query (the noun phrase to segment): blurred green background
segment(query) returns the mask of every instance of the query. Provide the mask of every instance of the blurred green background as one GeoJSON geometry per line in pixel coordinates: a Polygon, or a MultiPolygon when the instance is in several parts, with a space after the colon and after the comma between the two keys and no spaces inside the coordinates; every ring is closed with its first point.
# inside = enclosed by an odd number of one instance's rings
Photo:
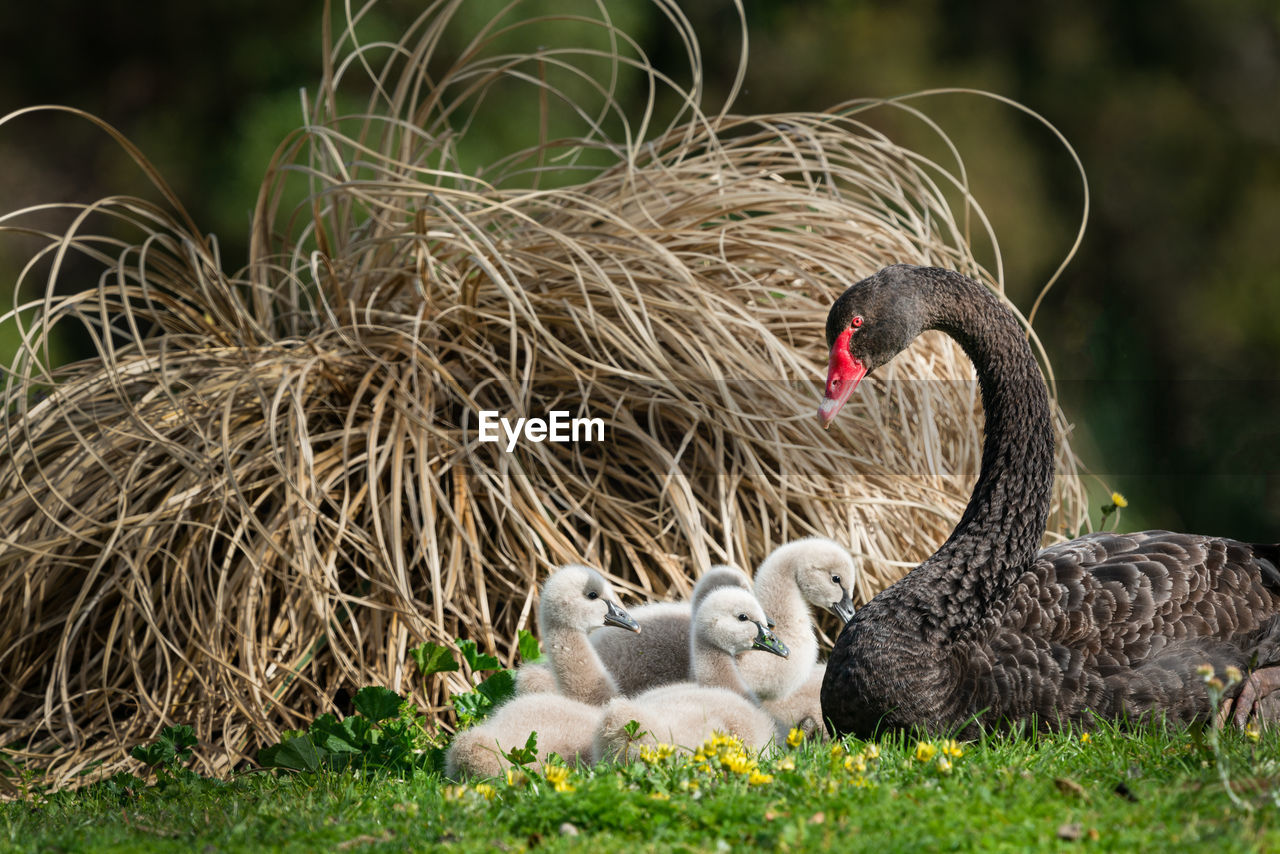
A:
{"type": "MultiPolygon", "coordinates": [[[[1049,352],[1085,464],[1131,500],[1122,527],[1165,527],[1265,541],[1280,540],[1280,105],[1280,4],[1273,0],[1149,0],[1063,4],[1017,0],[871,2],[747,2],[752,60],[736,112],[824,109],[853,98],[892,96],[935,87],[976,87],[1010,96],[1042,114],[1067,136],[1087,168],[1093,205],[1083,247],[1040,309],[1035,326],[1049,352]]],[[[321,64],[319,0],[198,4],[47,1],[17,4],[0,19],[0,113],[39,103],[65,103],[99,115],[120,129],[156,163],[203,230],[217,234],[228,270],[244,263],[249,216],[264,169],[277,143],[300,122],[299,88],[314,91],[321,64]]],[[[1070,157],[1041,125],[1014,111],[974,97],[951,95],[917,101],[956,141],[1001,243],[1009,293],[1025,312],[1073,240],[1083,197],[1070,157]]],[[[65,117],[39,116],[0,128],[0,211],[50,201],[89,201],[112,193],[150,193],[135,166],[97,129],[65,117]]],[[[685,3],[702,39],[711,105],[717,106],[733,78],[739,46],[736,12],[727,0],[685,3]]],[[[656,8],[644,0],[609,0],[607,7],[658,62],[680,66],[682,50],[656,8]]],[[[394,36],[426,4],[392,0],[373,10],[368,30],[394,36]]],[[[29,243],[0,242],[0,300],[7,299],[29,243]]],[[[515,108],[489,130],[499,150],[526,131],[515,108]]],[[[920,128],[891,111],[881,111],[874,121],[903,142],[920,128]]],[[[478,24],[503,3],[474,0],[462,15],[478,24]]],[[[88,287],[98,275],[87,266],[71,271],[88,287]]],[[[559,3],[529,2],[530,12],[558,9],[559,3]]]]}

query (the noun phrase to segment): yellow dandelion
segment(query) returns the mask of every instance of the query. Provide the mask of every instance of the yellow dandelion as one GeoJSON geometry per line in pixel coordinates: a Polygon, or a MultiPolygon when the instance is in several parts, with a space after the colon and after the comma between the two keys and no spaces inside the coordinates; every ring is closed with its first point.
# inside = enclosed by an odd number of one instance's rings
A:
{"type": "Polygon", "coordinates": [[[773,782],[773,776],[753,769],[748,776],[748,785],[764,785],[773,782]]]}
{"type": "Polygon", "coordinates": [[[798,728],[794,727],[790,729],[786,738],[786,742],[789,747],[796,748],[800,746],[804,740],[804,733],[798,728]]]}
{"type": "Polygon", "coordinates": [[[867,768],[865,760],[862,754],[847,757],[844,762],[844,769],[848,771],[859,774],[864,774],[867,768]]]}
{"type": "Polygon", "coordinates": [[[796,765],[793,756],[787,756],[775,763],[775,769],[783,771],[795,771],[796,765]]]}
{"type": "Polygon", "coordinates": [[[483,797],[487,800],[492,800],[496,794],[496,789],[491,785],[487,783],[475,783],[472,788],[475,793],[483,797]]]}
{"type": "Polygon", "coordinates": [[[964,749],[954,738],[944,741],[941,749],[944,756],[958,758],[964,756],[964,749]]]}
{"type": "Polygon", "coordinates": [[[914,756],[917,761],[924,762],[931,761],[937,753],[937,747],[930,742],[918,741],[915,749],[914,756]]]}
{"type": "Polygon", "coordinates": [[[1118,508],[1125,508],[1129,505],[1127,500],[1120,492],[1113,492],[1111,495],[1111,502],[1118,508]]]}
{"type": "Polygon", "coordinates": [[[1080,736],[1080,742],[1083,744],[1087,744],[1091,742],[1092,738],[1090,732],[1083,732],[1080,736]]]}
{"type": "Polygon", "coordinates": [[[945,755],[938,758],[938,768],[941,773],[950,773],[953,767],[951,762],[945,755]]]}
{"type": "Polygon", "coordinates": [[[880,752],[878,746],[874,744],[870,744],[865,747],[863,754],[867,760],[873,761],[880,758],[880,752]]]}
{"type": "Polygon", "coordinates": [[[718,731],[713,733],[712,737],[705,742],[704,749],[709,748],[711,752],[716,752],[723,748],[727,748],[741,750],[743,746],[740,740],[735,736],[723,733],[718,731]]]}
{"type": "Polygon", "coordinates": [[[720,761],[722,767],[734,773],[743,774],[747,774],[756,768],[756,763],[750,759],[747,755],[739,751],[739,752],[726,753],[721,756],[720,761]]]}
{"type": "Polygon", "coordinates": [[[570,774],[569,768],[562,766],[550,766],[545,769],[544,774],[547,782],[551,784],[553,788],[556,792],[571,792],[576,789],[568,782],[570,774]]]}

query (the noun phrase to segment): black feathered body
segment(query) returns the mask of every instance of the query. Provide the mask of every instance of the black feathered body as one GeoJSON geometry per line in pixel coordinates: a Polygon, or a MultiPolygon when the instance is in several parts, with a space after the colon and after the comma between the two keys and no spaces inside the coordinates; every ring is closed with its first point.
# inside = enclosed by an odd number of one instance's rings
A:
{"type": "Polygon", "coordinates": [[[972,734],[975,729],[1036,722],[1043,729],[1100,717],[1130,721],[1156,715],[1181,723],[1204,719],[1210,712],[1208,693],[1197,668],[1207,663],[1218,670],[1280,664],[1280,547],[1162,531],[1092,534],[1040,551],[1053,479],[1053,436],[1045,386],[1020,326],[988,290],[960,275],[935,269],[892,267],[850,289],[832,309],[828,336],[853,310],[897,316],[926,315],[916,326],[944,330],[960,343],[977,369],[987,421],[981,472],[964,515],[946,543],[923,564],[861,608],[839,636],[828,662],[822,693],[823,713],[836,732],[869,736],[878,730],[911,728],[972,734]],[[914,298],[899,312],[902,292],[914,298]]]}
{"type": "Polygon", "coordinates": [[[1197,668],[1207,663],[1219,672],[1232,665],[1242,669],[1280,662],[1280,573],[1278,548],[1196,535],[1152,531],[1130,534],[1093,534],[1041,551],[1000,601],[992,601],[952,638],[938,632],[932,619],[919,619],[913,632],[908,614],[936,614],[948,607],[945,594],[921,598],[925,590],[891,588],[856,614],[827,666],[847,676],[839,690],[823,694],[824,712],[842,731],[867,736],[879,728],[922,728],[935,731],[971,731],[976,724],[990,728],[1034,720],[1044,729],[1100,717],[1133,721],[1154,715],[1178,722],[1204,720],[1210,712],[1208,693],[1197,668]]]}

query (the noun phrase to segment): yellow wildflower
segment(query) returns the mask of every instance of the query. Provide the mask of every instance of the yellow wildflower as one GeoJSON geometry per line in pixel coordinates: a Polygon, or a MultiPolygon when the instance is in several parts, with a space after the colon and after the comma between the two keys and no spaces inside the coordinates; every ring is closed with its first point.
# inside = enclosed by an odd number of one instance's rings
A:
{"type": "Polygon", "coordinates": [[[1209,663],[1200,664],[1196,669],[1196,673],[1200,676],[1207,682],[1214,674],[1214,669],[1209,663]]]}
{"type": "Polygon", "coordinates": [[[830,750],[831,758],[835,759],[840,757],[845,754],[846,750],[842,742],[837,741],[832,743],[830,750]]]}
{"type": "Polygon", "coordinates": [[[964,756],[964,749],[954,738],[944,741],[941,749],[944,756],[958,758],[964,756]]]}
{"type": "Polygon", "coordinates": [[[454,785],[445,787],[442,793],[446,801],[452,801],[460,799],[468,790],[466,786],[460,785],[454,785]]]}
{"type": "Polygon", "coordinates": [[[669,793],[658,791],[650,793],[649,798],[656,800],[669,800],[670,798],[669,793]]]}
{"type": "Polygon", "coordinates": [[[777,770],[788,771],[795,771],[796,765],[793,756],[787,756],[775,763],[775,767],[777,770]]]}
{"type": "Polygon", "coordinates": [[[859,754],[854,756],[850,756],[845,759],[844,766],[845,770],[859,774],[864,774],[867,768],[863,754],[859,754]]]}
{"type": "Polygon", "coordinates": [[[1087,744],[1091,742],[1092,738],[1090,732],[1083,732],[1080,736],[1080,740],[1082,744],[1087,744]]]}
{"type": "Polygon", "coordinates": [[[1113,492],[1111,495],[1111,502],[1118,508],[1126,508],[1128,505],[1127,499],[1119,492],[1113,492]]]}
{"type": "Polygon", "coordinates": [[[866,746],[863,752],[867,760],[876,760],[880,758],[880,752],[877,745],[871,744],[866,746]]]}
{"type": "Polygon", "coordinates": [[[508,786],[523,786],[528,783],[528,777],[522,769],[510,767],[505,771],[506,782],[508,786]]]}
{"type": "Polygon", "coordinates": [[[752,769],[748,777],[748,785],[763,785],[773,782],[773,776],[769,774],[752,769]]]}
{"type": "Polygon", "coordinates": [[[937,753],[937,747],[931,743],[922,741],[918,741],[915,749],[914,756],[917,761],[924,762],[931,761],[937,753]]]}
{"type": "Polygon", "coordinates": [[[1225,674],[1227,678],[1227,684],[1232,685],[1242,681],[1243,675],[1239,668],[1233,665],[1230,665],[1225,670],[1225,674]]]}
{"type": "Polygon", "coordinates": [[[938,758],[938,768],[941,773],[950,773],[953,767],[951,762],[945,755],[938,758]]]}
{"type": "Polygon", "coordinates": [[[747,774],[756,768],[756,763],[752,760],[744,753],[740,751],[736,751],[731,753],[727,752],[721,756],[720,760],[722,767],[734,773],[743,774],[747,774]]]}
{"type": "Polygon", "coordinates": [[[711,752],[715,752],[722,748],[735,748],[741,750],[743,746],[740,740],[735,736],[716,731],[713,736],[704,743],[704,750],[709,748],[711,752]]]}
{"type": "Polygon", "coordinates": [[[487,783],[477,783],[472,786],[473,791],[488,800],[492,800],[496,794],[496,789],[491,785],[487,783]]]}
{"type": "Polygon", "coordinates": [[[544,774],[547,782],[551,784],[555,792],[573,792],[575,789],[568,781],[570,774],[569,768],[562,766],[550,766],[545,769],[544,774]]]}
{"type": "Polygon", "coordinates": [[[1258,725],[1256,721],[1253,721],[1248,724],[1245,729],[1245,735],[1253,741],[1257,742],[1260,738],[1260,733],[1258,725]]]}
{"type": "Polygon", "coordinates": [[[647,764],[651,765],[656,764],[674,755],[676,750],[673,745],[662,743],[652,746],[644,745],[640,747],[640,758],[647,764]]]}
{"type": "Polygon", "coordinates": [[[804,733],[798,728],[793,726],[790,730],[786,738],[786,742],[789,747],[795,748],[800,746],[804,740],[804,733]]]}

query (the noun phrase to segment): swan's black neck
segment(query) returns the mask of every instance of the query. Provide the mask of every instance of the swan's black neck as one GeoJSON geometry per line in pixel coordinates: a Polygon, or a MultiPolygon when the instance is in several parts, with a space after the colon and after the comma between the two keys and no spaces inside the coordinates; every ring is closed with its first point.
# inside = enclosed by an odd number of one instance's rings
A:
{"type": "Polygon", "coordinates": [[[1054,455],[1052,423],[1046,387],[1024,331],[1013,314],[986,288],[950,270],[921,271],[928,280],[930,314],[928,328],[940,330],[958,342],[977,370],[985,416],[984,441],[980,473],[964,513],[947,541],[903,582],[903,593],[916,600],[930,625],[923,627],[932,641],[958,640],[993,607],[998,607],[1038,550],[1046,525],[1053,481],[1054,455]]]}

